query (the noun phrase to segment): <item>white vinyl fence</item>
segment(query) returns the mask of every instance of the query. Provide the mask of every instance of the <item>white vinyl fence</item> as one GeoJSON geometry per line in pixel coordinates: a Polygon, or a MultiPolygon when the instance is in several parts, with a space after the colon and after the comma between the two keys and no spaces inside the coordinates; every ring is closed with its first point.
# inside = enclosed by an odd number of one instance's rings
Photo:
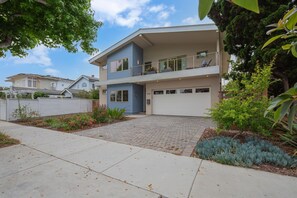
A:
{"type": "MultiPolygon", "coordinates": [[[[65,99],[45,98],[39,98],[35,100],[29,99],[20,99],[20,105],[22,106],[26,105],[25,106],[32,111],[36,111],[41,117],[46,116],[58,115],[78,113],[89,112],[93,111],[92,110],[92,100],[84,99],[65,99]]],[[[13,117],[13,114],[18,107],[19,107],[18,101],[17,99],[13,99],[1,100],[0,98],[0,120],[4,120],[9,121],[15,120],[17,119],[13,117]]]]}

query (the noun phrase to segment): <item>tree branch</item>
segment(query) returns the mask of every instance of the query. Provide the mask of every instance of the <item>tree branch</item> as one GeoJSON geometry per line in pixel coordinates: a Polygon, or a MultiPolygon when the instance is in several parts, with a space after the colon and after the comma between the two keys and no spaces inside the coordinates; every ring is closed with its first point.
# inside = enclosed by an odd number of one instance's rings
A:
{"type": "Polygon", "coordinates": [[[0,48],[6,48],[10,46],[12,42],[12,38],[7,36],[3,42],[0,42],[0,48]]]}
{"type": "Polygon", "coordinates": [[[0,0],[0,4],[2,4],[8,1],[9,0],[0,0]]]}
{"type": "MultiPolygon", "coordinates": [[[[35,0],[35,1],[44,5],[48,5],[49,4],[45,1],[47,0],[35,0]]],[[[0,1],[1,1],[2,0],[0,0],[0,1]]]]}

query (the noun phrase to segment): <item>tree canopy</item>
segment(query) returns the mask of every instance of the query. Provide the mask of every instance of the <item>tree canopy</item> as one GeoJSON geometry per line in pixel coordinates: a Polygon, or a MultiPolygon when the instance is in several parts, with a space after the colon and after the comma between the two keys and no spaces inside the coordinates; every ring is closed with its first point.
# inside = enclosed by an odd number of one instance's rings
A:
{"type": "Polygon", "coordinates": [[[13,56],[19,56],[21,57],[26,55],[26,50],[34,48],[36,46],[41,44],[51,48],[63,47],[70,52],[77,52],[79,47],[84,51],[89,54],[93,53],[97,49],[92,46],[92,42],[96,41],[97,33],[97,29],[103,24],[94,19],[94,13],[91,7],[91,0],[8,0],[0,0],[0,57],[4,57],[6,53],[10,51],[13,56]]]}
{"type": "MultiPolygon", "coordinates": [[[[290,41],[279,40],[266,47],[265,49],[261,49],[264,44],[269,38],[266,34],[267,26],[278,21],[291,6],[292,0],[263,0],[259,1],[259,6],[260,12],[259,14],[249,11],[223,0],[220,0],[214,3],[208,16],[213,20],[220,30],[226,33],[226,37],[224,39],[224,46],[226,51],[230,54],[232,54],[239,58],[241,62],[233,70],[229,77],[233,78],[233,79],[238,77],[238,73],[243,72],[252,72],[257,64],[262,65],[269,64],[275,57],[275,64],[273,70],[273,76],[278,79],[282,79],[284,89],[287,89],[296,82],[297,72],[297,59],[290,54],[289,54],[280,47],[290,41]]],[[[284,90],[278,86],[277,90],[272,93],[277,94],[284,90]]],[[[274,32],[271,37],[275,35],[274,32]]]]}

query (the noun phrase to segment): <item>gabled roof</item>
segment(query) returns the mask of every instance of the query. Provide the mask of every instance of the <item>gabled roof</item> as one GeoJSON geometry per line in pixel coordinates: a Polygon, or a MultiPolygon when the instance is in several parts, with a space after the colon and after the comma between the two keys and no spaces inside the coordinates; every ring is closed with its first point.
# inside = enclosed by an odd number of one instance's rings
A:
{"type": "MultiPolygon", "coordinates": [[[[145,36],[146,34],[167,33],[172,33],[189,32],[210,31],[217,31],[218,29],[216,25],[214,24],[200,24],[202,25],[197,25],[177,26],[166,27],[146,28],[142,28],[136,31],[118,42],[113,45],[102,52],[92,57],[89,61],[89,63],[96,65],[100,65],[102,63],[98,63],[97,60],[103,57],[106,57],[117,50],[126,45],[134,41],[132,40],[138,37],[143,37],[144,40],[146,40],[145,36]]],[[[149,44],[149,41],[146,42],[149,44]]]]}
{"type": "Polygon", "coordinates": [[[52,80],[61,81],[74,81],[72,80],[67,78],[63,78],[49,75],[45,75],[33,74],[20,73],[18,74],[7,77],[7,79],[5,81],[11,82],[14,78],[23,77],[39,78],[52,80]]]}
{"type": "Polygon", "coordinates": [[[98,78],[91,76],[82,75],[77,79],[73,82],[73,83],[68,86],[68,90],[69,89],[72,87],[83,78],[89,81],[90,82],[95,82],[99,81],[99,78],[98,78]]]}

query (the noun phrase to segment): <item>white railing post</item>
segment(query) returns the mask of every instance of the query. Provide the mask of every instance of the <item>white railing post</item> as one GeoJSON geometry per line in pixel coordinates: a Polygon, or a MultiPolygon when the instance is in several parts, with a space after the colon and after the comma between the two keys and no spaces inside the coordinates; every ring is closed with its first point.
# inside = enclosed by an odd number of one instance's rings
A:
{"type": "Polygon", "coordinates": [[[193,55],[193,63],[192,68],[194,68],[195,61],[195,57],[193,55]]]}

